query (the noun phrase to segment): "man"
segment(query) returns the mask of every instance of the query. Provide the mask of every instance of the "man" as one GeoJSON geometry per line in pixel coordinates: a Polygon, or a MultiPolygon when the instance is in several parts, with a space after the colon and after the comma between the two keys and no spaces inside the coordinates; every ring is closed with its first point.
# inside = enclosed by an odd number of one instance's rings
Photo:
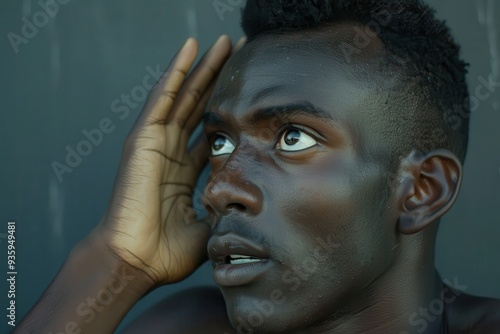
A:
{"type": "Polygon", "coordinates": [[[447,116],[458,104],[467,115],[468,95],[465,80],[466,65],[459,59],[459,50],[445,25],[434,18],[432,11],[418,0],[272,1],[249,1],[243,13],[243,27],[249,41],[231,52],[229,39],[222,36],[185,80],[197,54],[197,43],[190,38],[175,58],[150,97],[124,147],[122,161],[110,204],[97,228],[72,251],[55,280],[21,324],[16,332],[87,333],[112,333],[128,310],[145,294],[162,284],[171,284],[188,277],[209,255],[220,290],[200,289],[182,292],[162,303],[131,325],[127,333],[493,333],[500,331],[500,303],[496,300],[469,296],[443,283],[434,267],[434,243],[439,219],[453,204],[459,192],[467,143],[467,117],[456,127],[447,116]],[[211,219],[198,222],[192,206],[193,186],[208,157],[212,171],[202,199],[211,219]],[[189,137],[202,118],[205,132],[188,148],[189,137]]]}

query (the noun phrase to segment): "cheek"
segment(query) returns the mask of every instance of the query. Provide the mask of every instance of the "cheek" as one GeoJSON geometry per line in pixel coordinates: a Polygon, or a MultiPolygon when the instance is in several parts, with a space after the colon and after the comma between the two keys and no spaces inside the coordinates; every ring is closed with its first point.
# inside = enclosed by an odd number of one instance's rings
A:
{"type": "Polygon", "coordinates": [[[340,162],[333,160],[331,164],[314,164],[306,167],[302,166],[294,175],[286,175],[287,185],[286,191],[279,194],[282,199],[280,209],[282,215],[291,229],[305,237],[315,238],[319,236],[331,235],[336,239],[347,233],[349,222],[354,221],[358,212],[356,194],[351,176],[344,172],[348,168],[340,162]]]}
{"type": "Polygon", "coordinates": [[[337,276],[341,280],[357,281],[361,286],[360,277],[374,276],[385,264],[387,255],[386,250],[393,245],[386,221],[380,214],[380,205],[381,195],[379,192],[380,172],[376,167],[343,164],[337,161],[326,167],[308,168],[308,173],[298,176],[288,177],[288,193],[283,195],[281,211],[288,229],[292,231],[295,240],[291,244],[289,251],[297,258],[312,257],[317,246],[326,243],[335,248],[326,253],[329,257],[319,270],[324,273],[337,276]]]}
{"type": "Polygon", "coordinates": [[[320,267],[322,271],[330,271],[336,269],[346,270],[353,259],[354,244],[363,242],[362,238],[354,228],[352,222],[357,221],[359,212],[356,208],[356,200],[349,180],[346,176],[325,178],[320,173],[314,173],[306,177],[295,178],[294,183],[290,185],[291,190],[285,202],[281,208],[285,223],[293,236],[293,241],[290,245],[290,254],[294,254],[294,259],[300,259],[301,262],[308,257],[314,256],[314,250],[320,245],[325,243],[331,246],[327,249],[322,249],[322,255],[327,255],[320,267]]]}

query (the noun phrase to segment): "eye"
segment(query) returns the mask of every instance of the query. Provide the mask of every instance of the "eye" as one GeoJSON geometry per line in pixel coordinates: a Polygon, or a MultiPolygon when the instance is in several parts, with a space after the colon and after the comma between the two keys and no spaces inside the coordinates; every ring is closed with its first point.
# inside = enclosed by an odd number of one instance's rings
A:
{"type": "Polygon", "coordinates": [[[211,148],[212,156],[216,156],[233,153],[231,152],[235,149],[234,145],[224,136],[220,134],[216,135],[212,143],[211,148]]]}
{"type": "Polygon", "coordinates": [[[317,143],[317,141],[303,131],[293,128],[295,129],[289,129],[283,133],[283,134],[278,145],[278,148],[284,151],[299,151],[315,146],[317,143]]]}

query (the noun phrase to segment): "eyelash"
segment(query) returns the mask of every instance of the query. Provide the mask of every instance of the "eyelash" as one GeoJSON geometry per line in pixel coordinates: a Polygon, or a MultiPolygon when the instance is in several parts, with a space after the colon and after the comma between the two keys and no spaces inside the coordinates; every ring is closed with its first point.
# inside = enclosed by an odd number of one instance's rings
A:
{"type": "Polygon", "coordinates": [[[277,135],[276,137],[275,135],[274,142],[276,143],[275,146],[279,143],[278,142],[287,131],[292,130],[296,130],[304,133],[310,136],[316,140],[318,140],[316,138],[317,136],[311,133],[306,129],[301,126],[290,123],[287,123],[283,125],[276,131],[277,135]]]}
{"type": "MultiPolygon", "coordinates": [[[[280,138],[288,131],[291,130],[295,130],[303,132],[314,139],[319,142],[318,135],[321,137],[321,134],[316,134],[312,133],[302,126],[291,123],[285,123],[277,130],[275,135],[273,139],[274,145],[274,149],[279,143],[280,138]]],[[[228,139],[231,137],[226,134],[219,132],[214,132],[207,135],[208,142],[212,148],[214,140],[219,136],[223,136],[228,139]]]]}

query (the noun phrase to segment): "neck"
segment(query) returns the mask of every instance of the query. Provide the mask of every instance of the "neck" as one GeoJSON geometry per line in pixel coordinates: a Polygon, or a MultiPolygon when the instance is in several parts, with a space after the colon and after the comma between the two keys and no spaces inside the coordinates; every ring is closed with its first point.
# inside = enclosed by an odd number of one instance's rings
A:
{"type": "Polygon", "coordinates": [[[355,297],[356,302],[344,307],[350,311],[341,315],[337,313],[319,326],[308,330],[306,334],[318,334],[337,333],[356,334],[365,333],[438,334],[442,333],[444,303],[442,302],[443,284],[441,279],[434,266],[434,238],[420,234],[402,237],[401,241],[395,249],[398,253],[394,261],[384,274],[377,278],[364,290],[362,294],[355,297]]]}

